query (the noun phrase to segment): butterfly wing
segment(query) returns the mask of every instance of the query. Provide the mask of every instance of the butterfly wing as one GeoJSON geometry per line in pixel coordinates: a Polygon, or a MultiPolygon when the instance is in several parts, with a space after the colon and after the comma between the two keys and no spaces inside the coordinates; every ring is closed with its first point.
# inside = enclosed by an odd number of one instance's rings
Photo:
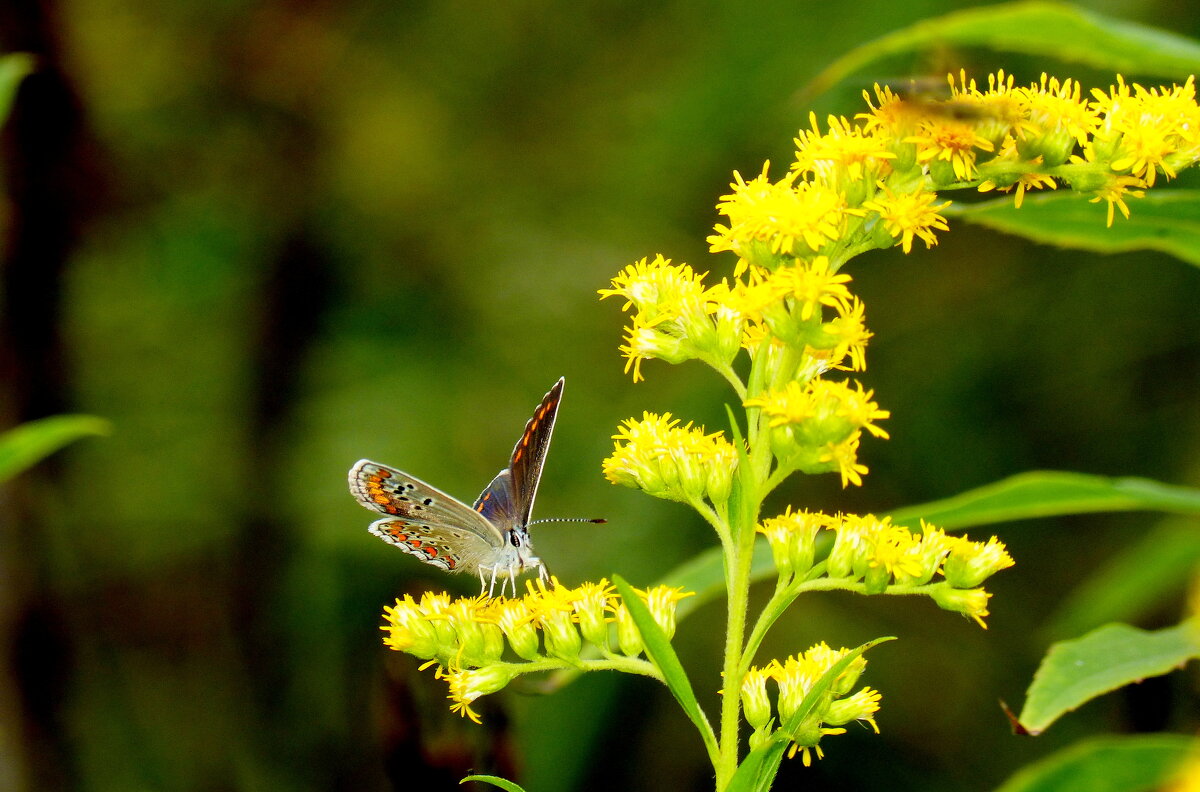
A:
{"type": "Polygon", "coordinates": [[[375,535],[426,562],[450,571],[476,570],[482,562],[492,562],[507,555],[506,539],[500,530],[479,513],[451,496],[404,472],[367,460],[361,460],[350,469],[349,490],[363,506],[390,516],[372,524],[369,529],[375,535]]]}
{"type": "Polygon", "coordinates": [[[492,522],[505,527],[526,525],[529,521],[562,396],[565,378],[560,378],[542,400],[514,448],[507,468],[497,475],[475,502],[474,509],[492,522]]]}

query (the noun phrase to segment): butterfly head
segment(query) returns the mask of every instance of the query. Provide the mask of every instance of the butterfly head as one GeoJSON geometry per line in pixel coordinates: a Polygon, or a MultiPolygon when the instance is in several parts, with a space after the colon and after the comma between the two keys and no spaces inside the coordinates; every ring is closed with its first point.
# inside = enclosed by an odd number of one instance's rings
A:
{"type": "Polygon", "coordinates": [[[544,579],[549,576],[544,563],[535,553],[532,547],[527,528],[522,526],[515,527],[508,532],[508,540],[516,555],[516,561],[514,565],[519,573],[535,569],[539,569],[539,575],[544,579]]]}

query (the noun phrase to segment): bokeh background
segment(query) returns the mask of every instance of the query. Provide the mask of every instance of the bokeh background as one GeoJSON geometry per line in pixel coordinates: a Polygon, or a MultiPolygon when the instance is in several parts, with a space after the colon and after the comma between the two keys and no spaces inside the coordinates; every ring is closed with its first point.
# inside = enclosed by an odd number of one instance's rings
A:
{"type": "MultiPolygon", "coordinates": [[[[796,94],[827,63],[855,45],[962,4],[946,2],[485,2],[10,0],[0,5],[0,49],[39,55],[3,135],[4,198],[0,426],[71,410],[111,419],[112,436],[82,442],[13,482],[0,499],[0,790],[440,790],[474,769],[520,779],[531,791],[711,789],[699,742],[665,690],[648,680],[592,675],[548,697],[528,686],[485,699],[483,729],[448,713],[442,684],[380,644],[381,607],[400,594],[442,587],[473,594],[474,583],[442,576],[365,533],[370,517],[346,493],[345,470],[361,456],[394,464],[470,500],[502,465],[537,401],[559,375],[568,381],[536,515],[608,517],[608,525],[539,525],[535,545],[557,575],[571,583],[616,573],[646,585],[714,541],[692,512],[605,483],[599,471],[617,421],[650,408],[720,427],[729,392],[707,369],[650,362],[636,387],[621,371],[619,306],[595,296],[622,265],[657,252],[724,276],[733,262],[708,255],[704,242],[733,169],[755,174],[769,157],[780,174],[809,111],[855,113],[863,85],[964,66],[977,75],[1001,66],[1028,82],[1044,70],[1105,88],[1113,76],[1066,64],[946,48],[896,60],[806,105],[796,94]]],[[[861,489],[841,490],[835,475],[791,481],[776,499],[816,509],[878,511],[950,495],[1027,469],[1054,468],[1195,484],[1200,475],[1200,271],[1157,253],[1108,256],[1053,250],[957,223],[934,250],[867,254],[850,267],[875,335],[863,380],[892,413],[890,442],[867,441],[861,456],[873,471],[861,489]]],[[[1088,733],[1197,728],[1194,681],[1180,673],[1095,702],[1038,739],[1012,737],[996,700],[1017,706],[1076,586],[1149,531],[1195,531],[1145,513],[1031,521],[996,527],[1019,563],[996,578],[989,631],[925,602],[819,594],[801,601],[764,651],[780,657],[823,639],[847,646],[889,633],[902,639],[873,651],[865,681],[884,692],[880,728],[831,739],[815,768],[786,765],[779,789],[988,790],[1026,763],[1088,733]]],[[[677,643],[710,712],[717,710],[721,609],[710,604],[681,624],[677,643]]],[[[1200,17],[1182,3],[1113,1],[1087,7],[1198,37],[1200,17]]],[[[1130,617],[1148,628],[1177,621],[1182,600],[1171,591],[1130,617]]]]}

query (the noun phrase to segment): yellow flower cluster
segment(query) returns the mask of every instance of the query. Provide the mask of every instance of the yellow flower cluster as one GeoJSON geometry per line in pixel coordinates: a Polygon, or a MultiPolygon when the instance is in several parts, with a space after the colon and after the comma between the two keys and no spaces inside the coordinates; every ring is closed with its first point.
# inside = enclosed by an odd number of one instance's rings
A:
{"type": "MultiPolygon", "coordinates": [[[[625,658],[637,658],[644,650],[639,632],[623,600],[605,579],[568,589],[552,578],[548,586],[544,580],[527,581],[527,594],[520,598],[461,597],[454,600],[446,593],[425,593],[418,601],[409,595],[384,608],[384,645],[438,665],[437,676],[448,681],[452,710],[479,723],[479,716],[470,706],[477,698],[501,690],[519,674],[563,668],[606,668],[604,661],[587,661],[580,656],[586,642],[608,660],[616,656],[610,648],[615,644],[625,658]],[[508,649],[519,661],[504,660],[508,649]]],[[[668,638],[674,635],[677,601],[691,594],[664,585],[636,591],[668,638]]]]}
{"type": "Polygon", "coordinates": [[[879,708],[880,693],[866,686],[850,694],[867,664],[861,654],[845,666],[828,684],[796,724],[789,723],[817,685],[851,650],[845,648],[834,650],[824,643],[820,643],[781,662],[773,660],[764,667],[751,667],[742,679],[741,696],[746,720],[755,730],[750,742],[752,749],[776,736],[767,682],[774,681],[777,687],[776,706],[779,728],[788,730],[781,735],[791,742],[788,757],[800,750],[805,766],[810,764],[812,751],[819,758],[823,755],[818,742],[825,736],[844,733],[843,725],[855,720],[866,722],[878,733],[874,717],[879,708]]]}
{"type": "Polygon", "coordinates": [[[738,459],[736,450],[724,437],[722,432],[706,433],[703,427],[683,426],[668,413],[661,415],[645,412],[642,420],[628,419],[621,424],[615,436],[615,452],[603,462],[604,474],[610,482],[640,489],[656,497],[690,503],[698,502],[706,498],[714,504],[722,504],[729,499],[738,459]]]}
{"type": "Polygon", "coordinates": [[[612,282],[612,288],[600,290],[601,297],[620,296],[625,298],[623,310],[634,309],[634,318],[620,351],[627,358],[626,373],[632,369],[634,382],[642,379],[640,364],[643,359],[656,358],[675,364],[692,359],[700,359],[717,368],[728,366],[740,350],[744,328],[743,318],[724,306],[727,288],[722,284],[707,289],[703,284],[704,274],[697,274],[686,264],[675,265],[660,255],[651,262],[644,258],[625,268],[612,282]]]}
{"type": "Polygon", "coordinates": [[[856,451],[863,429],[878,438],[887,438],[889,434],[873,422],[890,417],[889,411],[880,409],[872,399],[874,392],[865,390],[856,382],[854,389],[844,383],[818,379],[803,383],[793,380],[782,389],[745,401],[745,407],[759,407],[770,419],[772,451],[781,463],[807,473],[817,473],[836,469],[840,472],[843,487],[850,483],[862,485],[861,475],[868,469],[857,463],[856,451]]]}
{"type": "Polygon", "coordinates": [[[979,587],[990,576],[1014,563],[1002,542],[992,536],[987,542],[975,542],[964,536],[952,536],[922,520],[920,534],[893,524],[889,517],[841,514],[834,516],[804,511],[792,512],[789,508],[784,514],[763,521],[756,529],[768,539],[781,585],[803,584],[815,566],[820,531],[833,532],[834,541],[819,571],[830,580],[842,581],[867,594],[885,593],[927,594],[942,608],[965,614],[986,628],[988,593],[979,587]],[[944,579],[935,583],[933,578],[940,574],[944,579]]]}

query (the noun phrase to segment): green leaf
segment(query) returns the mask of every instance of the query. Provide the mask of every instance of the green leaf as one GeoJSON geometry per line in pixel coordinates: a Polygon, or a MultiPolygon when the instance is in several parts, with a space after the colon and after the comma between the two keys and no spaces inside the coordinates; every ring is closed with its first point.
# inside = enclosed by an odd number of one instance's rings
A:
{"type": "Polygon", "coordinates": [[[914,527],[923,519],[948,529],[982,525],[1008,521],[1061,515],[1115,511],[1159,511],[1183,514],[1200,514],[1200,490],[1165,484],[1142,478],[1115,478],[1060,471],[1036,471],[1021,474],[941,500],[902,508],[890,513],[895,524],[914,527]]]}
{"type": "Polygon", "coordinates": [[[1111,621],[1133,621],[1184,592],[1200,563],[1200,534],[1192,518],[1170,517],[1146,532],[1097,567],[1065,599],[1045,629],[1046,640],[1078,635],[1111,621]]]}
{"type": "Polygon", "coordinates": [[[23,424],[0,435],[0,481],[4,481],[21,472],[66,445],[82,437],[108,434],[111,425],[103,419],[85,415],[63,415],[36,420],[23,424]]]}
{"type": "Polygon", "coordinates": [[[715,762],[719,752],[713,731],[696,698],[689,680],[665,633],[654,620],[647,606],[628,583],[620,575],[613,575],[613,581],[640,633],[647,656],[661,671],[665,683],[686,714],[700,732],[711,759],[715,762]]]}
{"type": "Polygon", "coordinates": [[[1039,734],[1062,715],[1098,696],[1147,677],[1161,675],[1184,665],[1187,661],[1200,655],[1200,625],[1194,622],[1185,622],[1174,627],[1151,632],[1123,624],[1106,625],[1082,637],[1052,645],[1034,676],[1019,722],[1032,734],[1039,734]]]}
{"type": "Polygon", "coordinates": [[[996,792],[1140,792],[1160,789],[1195,751],[1198,743],[1191,737],[1168,734],[1122,737],[1101,737],[1085,740],[1024,767],[998,788],[996,792]]]}
{"type": "Polygon", "coordinates": [[[750,752],[738,767],[724,792],[768,792],[771,786],[787,746],[786,741],[772,741],[750,752]]]}
{"type": "Polygon", "coordinates": [[[945,214],[996,230],[1024,237],[1045,244],[1104,253],[1150,250],[1166,253],[1193,265],[1200,266],[1200,190],[1180,190],[1149,191],[1143,198],[1130,198],[1127,202],[1132,216],[1126,219],[1117,214],[1111,227],[1106,227],[1106,203],[1089,203],[1087,198],[1069,191],[1026,195],[1021,209],[1016,209],[1010,197],[974,204],[954,204],[945,210],[945,214]]]}
{"type": "Polygon", "coordinates": [[[35,60],[32,55],[21,53],[14,53],[0,57],[0,125],[6,120],[9,114],[19,86],[24,77],[33,71],[35,60]]]}
{"type": "Polygon", "coordinates": [[[459,781],[460,785],[470,781],[477,781],[491,784],[507,792],[526,792],[521,786],[513,782],[497,776],[481,774],[476,774],[465,777],[459,781]]]}
{"type": "Polygon", "coordinates": [[[1131,74],[1155,75],[1181,80],[1200,69],[1200,44],[1184,36],[1111,17],[1069,5],[1044,2],[1019,2],[969,9],[926,20],[891,33],[852,50],[825,68],[804,90],[801,97],[804,101],[825,91],[871,63],[896,55],[952,46],[980,47],[992,50],[1049,57],[1059,61],[1075,62],[1102,69],[1131,74]]]}

